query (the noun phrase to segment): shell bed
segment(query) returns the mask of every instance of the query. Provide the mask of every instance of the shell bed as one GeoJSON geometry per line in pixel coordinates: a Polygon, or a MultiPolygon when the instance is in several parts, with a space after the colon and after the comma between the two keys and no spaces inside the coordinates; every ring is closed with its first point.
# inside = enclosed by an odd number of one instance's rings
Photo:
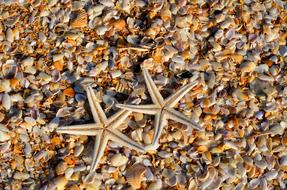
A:
{"type": "Polygon", "coordinates": [[[0,190],[95,190],[99,189],[184,190],[243,190],[247,189],[274,190],[286,189],[287,178],[287,3],[283,0],[126,0],[82,0],[78,1],[66,0],[0,0],[0,190]],[[157,141],[158,146],[153,149],[138,151],[110,140],[102,153],[101,159],[97,159],[97,167],[91,169],[94,151],[94,138],[83,135],[60,134],[56,130],[66,126],[85,125],[95,122],[85,89],[88,84],[95,94],[94,100],[98,102],[106,117],[110,118],[120,110],[117,105],[127,107],[135,100],[140,100],[139,107],[153,103],[153,98],[142,72],[146,69],[164,101],[186,85],[197,84],[173,106],[173,113],[180,113],[203,129],[198,130],[172,119],[165,121],[160,131],[155,129],[157,116],[133,111],[117,129],[139,147],[147,147],[157,141]]]}

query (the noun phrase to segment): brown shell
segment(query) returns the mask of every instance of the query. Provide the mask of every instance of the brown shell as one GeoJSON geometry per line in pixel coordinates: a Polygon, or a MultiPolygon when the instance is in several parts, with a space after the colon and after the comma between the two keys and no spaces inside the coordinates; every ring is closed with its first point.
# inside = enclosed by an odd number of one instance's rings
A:
{"type": "Polygon", "coordinates": [[[70,26],[73,28],[82,28],[87,26],[88,20],[88,16],[85,10],[79,10],[81,11],[77,11],[75,19],[74,19],[70,22],[70,26]]]}

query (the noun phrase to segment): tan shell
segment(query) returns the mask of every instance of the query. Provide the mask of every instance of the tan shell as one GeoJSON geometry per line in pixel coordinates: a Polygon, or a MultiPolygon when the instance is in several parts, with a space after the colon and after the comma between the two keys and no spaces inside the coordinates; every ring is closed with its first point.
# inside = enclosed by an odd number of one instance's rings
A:
{"type": "Polygon", "coordinates": [[[73,28],[81,28],[86,27],[88,22],[88,18],[87,14],[85,10],[79,10],[81,11],[77,11],[77,13],[75,19],[71,21],[70,26],[73,28]]]}
{"type": "Polygon", "coordinates": [[[137,164],[132,166],[128,169],[127,170],[126,175],[127,181],[132,187],[137,189],[141,187],[141,182],[143,178],[145,171],[146,173],[146,169],[143,165],[137,164]]]}

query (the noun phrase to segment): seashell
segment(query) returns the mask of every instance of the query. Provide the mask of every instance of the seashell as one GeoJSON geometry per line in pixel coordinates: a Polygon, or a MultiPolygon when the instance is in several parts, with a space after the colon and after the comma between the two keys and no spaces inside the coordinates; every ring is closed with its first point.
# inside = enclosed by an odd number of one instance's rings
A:
{"type": "Polygon", "coordinates": [[[203,174],[202,176],[198,176],[197,179],[200,181],[208,181],[206,180],[210,177],[209,176],[210,173],[207,169],[203,174]]]}
{"type": "Polygon", "coordinates": [[[10,80],[6,79],[5,80],[1,80],[0,83],[0,92],[6,92],[7,93],[11,91],[11,87],[10,80]]]}
{"type": "Polygon", "coordinates": [[[16,172],[13,177],[15,179],[24,181],[25,180],[29,179],[30,177],[30,175],[28,173],[16,172]]]}
{"type": "Polygon", "coordinates": [[[14,61],[15,60],[7,60],[5,64],[2,65],[2,73],[5,78],[14,78],[17,72],[17,66],[14,61]]]}
{"type": "Polygon", "coordinates": [[[265,74],[261,74],[261,72],[258,76],[259,79],[263,81],[272,82],[274,81],[274,78],[266,75],[265,74]]]}
{"type": "Polygon", "coordinates": [[[183,186],[187,183],[187,179],[185,175],[183,174],[180,174],[176,175],[176,180],[178,185],[182,185],[183,186]]]}
{"type": "Polygon", "coordinates": [[[249,73],[254,71],[256,67],[255,63],[253,62],[245,62],[241,64],[240,67],[242,73],[249,73]]]}
{"type": "Polygon", "coordinates": [[[96,31],[98,35],[103,35],[108,31],[108,27],[106,26],[100,26],[96,28],[96,31]]]}
{"type": "Polygon", "coordinates": [[[281,157],[279,162],[281,166],[287,166],[287,156],[283,156],[281,157]]]}
{"type": "Polygon", "coordinates": [[[221,177],[217,176],[216,179],[214,179],[210,185],[209,185],[207,189],[210,190],[215,190],[220,188],[222,181],[221,177]]]}
{"type": "Polygon", "coordinates": [[[119,70],[115,70],[117,71],[113,71],[110,73],[112,78],[116,78],[121,76],[122,74],[123,73],[119,70]]]}
{"type": "Polygon", "coordinates": [[[84,146],[82,144],[80,145],[75,147],[74,155],[77,157],[80,156],[80,155],[83,151],[84,150],[84,146]]]}
{"type": "Polygon", "coordinates": [[[48,6],[51,7],[55,6],[58,2],[58,0],[48,0],[48,6]]]}
{"type": "Polygon", "coordinates": [[[141,183],[143,179],[144,175],[146,171],[146,168],[142,165],[140,164],[136,164],[127,169],[126,174],[125,174],[127,182],[134,188],[137,189],[141,187],[141,183]]]}
{"type": "Polygon", "coordinates": [[[260,189],[264,190],[268,190],[271,188],[268,188],[267,180],[264,178],[260,178],[260,189]]]}
{"type": "Polygon", "coordinates": [[[234,190],[244,190],[245,188],[244,189],[245,185],[245,184],[241,182],[242,183],[238,183],[235,187],[234,190]]]}
{"type": "Polygon", "coordinates": [[[64,55],[65,54],[55,54],[52,56],[53,62],[59,61],[63,61],[64,55]]]}
{"type": "Polygon", "coordinates": [[[87,97],[81,94],[76,94],[75,97],[76,101],[80,103],[84,103],[86,101],[87,97]]]}
{"type": "Polygon", "coordinates": [[[248,188],[253,189],[257,188],[259,186],[260,182],[261,181],[257,178],[256,178],[254,179],[253,179],[249,182],[248,187],[248,188]]]}
{"type": "Polygon", "coordinates": [[[184,16],[180,17],[181,16],[176,17],[175,22],[176,26],[179,28],[184,28],[189,27],[189,26],[191,23],[192,19],[192,15],[186,16],[188,15],[184,16]]]}
{"type": "Polygon", "coordinates": [[[11,29],[12,28],[8,28],[6,31],[6,40],[11,43],[14,41],[14,37],[13,32],[11,29]]]}
{"type": "Polygon", "coordinates": [[[95,181],[95,179],[97,176],[96,177],[97,173],[95,172],[89,172],[89,174],[84,178],[83,182],[89,184],[96,182],[95,181]]]}
{"type": "Polygon", "coordinates": [[[30,144],[29,143],[25,143],[24,153],[26,156],[30,156],[32,152],[32,148],[30,144]]]}
{"type": "Polygon", "coordinates": [[[150,190],[161,190],[162,188],[162,183],[161,179],[160,179],[156,180],[156,181],[151,183],[148,187],[147,189],[150,190]]]}
{"type": "Polygon", "coordinates": [[[10,139],[10,135],[6,132],[2,131],[0,131],[0,142],[4,142],[10,139]]]}
{"type": "Polygon", "coordinates": [[[6,26],[13,27],[18,21],[20,17],[20,15],[16,15],[18,16],[9,17],[4,23],[6,26]]]}
{"type": "Polygon", "coordinates": [[[4,93],[2,97],[2,106],[7,110],[9,110],[10,109],[12,104],[10,96],[8,93],[4,93]]]}
{"type": "Polygon", "coordinates": [[[53,32],[56,36],[62,36],[66,34],[67,30],[67,25],[63,24],[64,23],[60,23],[58,24],[54,27],[53,32]]]}
{"type": "Polygon", "coordinates": [[[70,179],[72,176],[74,172],[74,169],[72,168],[67,168],[65,171],[65,177],[66,179],[70,179]]]}
{"type": "Polygon", "coordinates": [[[25,58],[23,61],[22,59],[22,64],[24,67],[31,66],[32,66],[34,62],[34,58],[30,57],[25,58]]]}
{"type": "Polygon", "coordinates": [[[51,131],[52,131],[58,127],[60,122],[59,118],[57,117],[53,118],[47,125],[47,128],[51,131]]]}
{"type": "Polygon", "coordinates": [[[7,141],[9,142],[6,142],[0,145],[0,153],[4,153],[9,151],[11,144],[11,142],[7,141]]]}
{"type": "Polygon", "coordinates": [[[84,4],[82,2],[78,1],[73,1],[72,4],[72,9],[74,10],[78,10],[83,8],[84,4]]]}
{"type": "Polygon", "coordinates": [[[120,83],[122,82],[117,82],[115,87],[115,91],[121,93],[127,94],[131,93],[132,89],[126,84],[120,83]]]}
{"type": "Polygon", "coordinates": [[[267,168],[267,162],[263,159],[259,160],[255,160],[255,165],[263,170],[267,168]]]}
{"type": "Polygon", "coordinates": [[[235,30],[234,29],[230,29],[226,32],[225,37],[229,40],[231,40],[235,35],[235,30]]]}
{"type": "Polygon", "coordinates": [[[82,28],[87,26],[88,20],[88,16],[85,10],[81,9],[83,10],[77,11],[75,19],[71,20],[70,22],[70,26],[73,28],[82,28]]]}
{"type": "Polygon", "coordinates": [[[190,179],[189,182],[188,186],[188,190],[196,190],[198,187],[198,185],[195,179],[190,179]]]}
{"type": "Polygon", "coordinates": [[[47,37],[46,37],[44,33],[40,32],[38,32],[38,35],[39,39],[42,43],[46,42],[47,37]]]}
{"type": "Polygon", "coordinates": [[[61,75],[59,71],[55,69],[55,70],[52,71],[52,82],[56,82],[60,81],[61,77],[61,75]]]}
{"type": "Polygon", "coordinates": [[[269,69],[268,65],[264,64],[261,64],[257,66],[255,70],[256,72],[261,73],[265,73],[263,72],[267,73],[269,69]]]}
{"type": "Polygon", "coordinates": [[[146,4],[147,3],[143,0],[136,0],[135,3],[136,6],[140,7],[144,7],[146,4]]]}
{"type": "Polygon", "coordinates": [[[268,171],[268,172],[264,174],[265,179],[268,181],[270,181],[276,178],[278,174],[278,171],[274,170],[270,170],[272,171],[268,171]]]}
{"type": "Polygon", "coordinates": [[[167,158],[172,156],[172,153],[170,153],[166,151],[159,151],[158,153],[158,157],[159,156],[162,158],[167,158]]]}
{"type": "Polygon", "coordinates": [[[216,178],[217,172],[215,169],[215,168],[212,167],[208,169],[208,177],[201,185],[202,189],[206,189],[211,185],[214,180],[215,176],[216,178]]]}
{"type": "Polygon", "coordinates": [[[107,7],[113,7],[114,5],[113,1],[111,0],[100,0],[99,2],[103,5],[107,7]]]}
{"type": "Polygon", "coordinates": [[[282,57],[283,57],[287,56],[287,46],[280,46],[279,48],[279,52],[282,57]]]}
{"type": "Polygon", "coordinates": [[[116,154],[111,158],[110,162],[111,160],[111,165],[115,167],[118,167],[126,164],[128,160],[129,159],[121,154],[116,154]]]}
{"type": "Polygon", "coordinates": [[[81,164],[82,165],[78,165],[73,168],[74,170],[74,172],[79,172],[84,171],[88,168],[86,166],[81,164]]]}
{"type": "Polygon", "coordinates": [[[165,180],[166,184],[167,184],[172,187],[176,185],[177,183],[177,179],[176,175],[172,175],[174,176],[171,176],[165,180]]]}
{"type": "Polygon", "coordinates": [[[45,159],[48,155],[48,152],[44,150],[42,150],[38,152],[34,157],[34,159],[38,161],[43,158],[45,159]]]}
{"type": "Polygon", "coordinates": [[[68,164],[66,162],[62,161],[56,166],[55,170],[57,174],[57,175],[61,175],[64,174],[64,173],[68,167],[68,164]]]}
{"type": "Polygon", "coordinates": [[[53,184],[54,184],[57,190],[65,190],[65,187],[68,182],[68,180],[63,176],[59,176],[53,180],[53,184]]]}

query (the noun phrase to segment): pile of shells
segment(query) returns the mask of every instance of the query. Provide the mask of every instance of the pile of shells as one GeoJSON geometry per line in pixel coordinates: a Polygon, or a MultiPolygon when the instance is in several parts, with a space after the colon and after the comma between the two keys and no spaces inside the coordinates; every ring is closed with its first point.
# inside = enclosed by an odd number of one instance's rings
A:
{"type": "MultiPolygon", "coordinates": [[[[181,0],[176,1],[160,0],[151,1],[139,0],[81,0],[77,1],[63,0],[18,0],[0,0],[0,189],[70,189],[74,190],[87,189],[147,189],[151,190],[168,189],[286,189],[287,149],[287,79],[286,75],[287,51],[287,3],[282,0],[236,0],[193,1],[181,0]],[[97,97],[107,115],[111,115],[117,111],[115,104],[129,102],[130,99],[139,98],[145,103],[150,103],[150,97],[147,92],[141,72],[142,66],[148,69],[164,97],[174,93],[180,86],[196,79],[200,83],[178,103],[177,109],[204,127],[204,131],[193,131],[178,123],[170,121],[163,131],[158,149],[142,154],[110,142],[96,172],[89,174],[90,165],[92,158],[93,140],[85,136],[59,135],[55,130],[58,126],[89,123],[93,120],[88,107],[84,88],[88,83],[97,89],[97,97]],[[88,183],[83,179],[88,173],[92,180],[88,183]]],[[[134,140],[146,145],[150,144],[153,136],[153,117],[137,113],[133,113],[121,129],[134,140]]]]}

